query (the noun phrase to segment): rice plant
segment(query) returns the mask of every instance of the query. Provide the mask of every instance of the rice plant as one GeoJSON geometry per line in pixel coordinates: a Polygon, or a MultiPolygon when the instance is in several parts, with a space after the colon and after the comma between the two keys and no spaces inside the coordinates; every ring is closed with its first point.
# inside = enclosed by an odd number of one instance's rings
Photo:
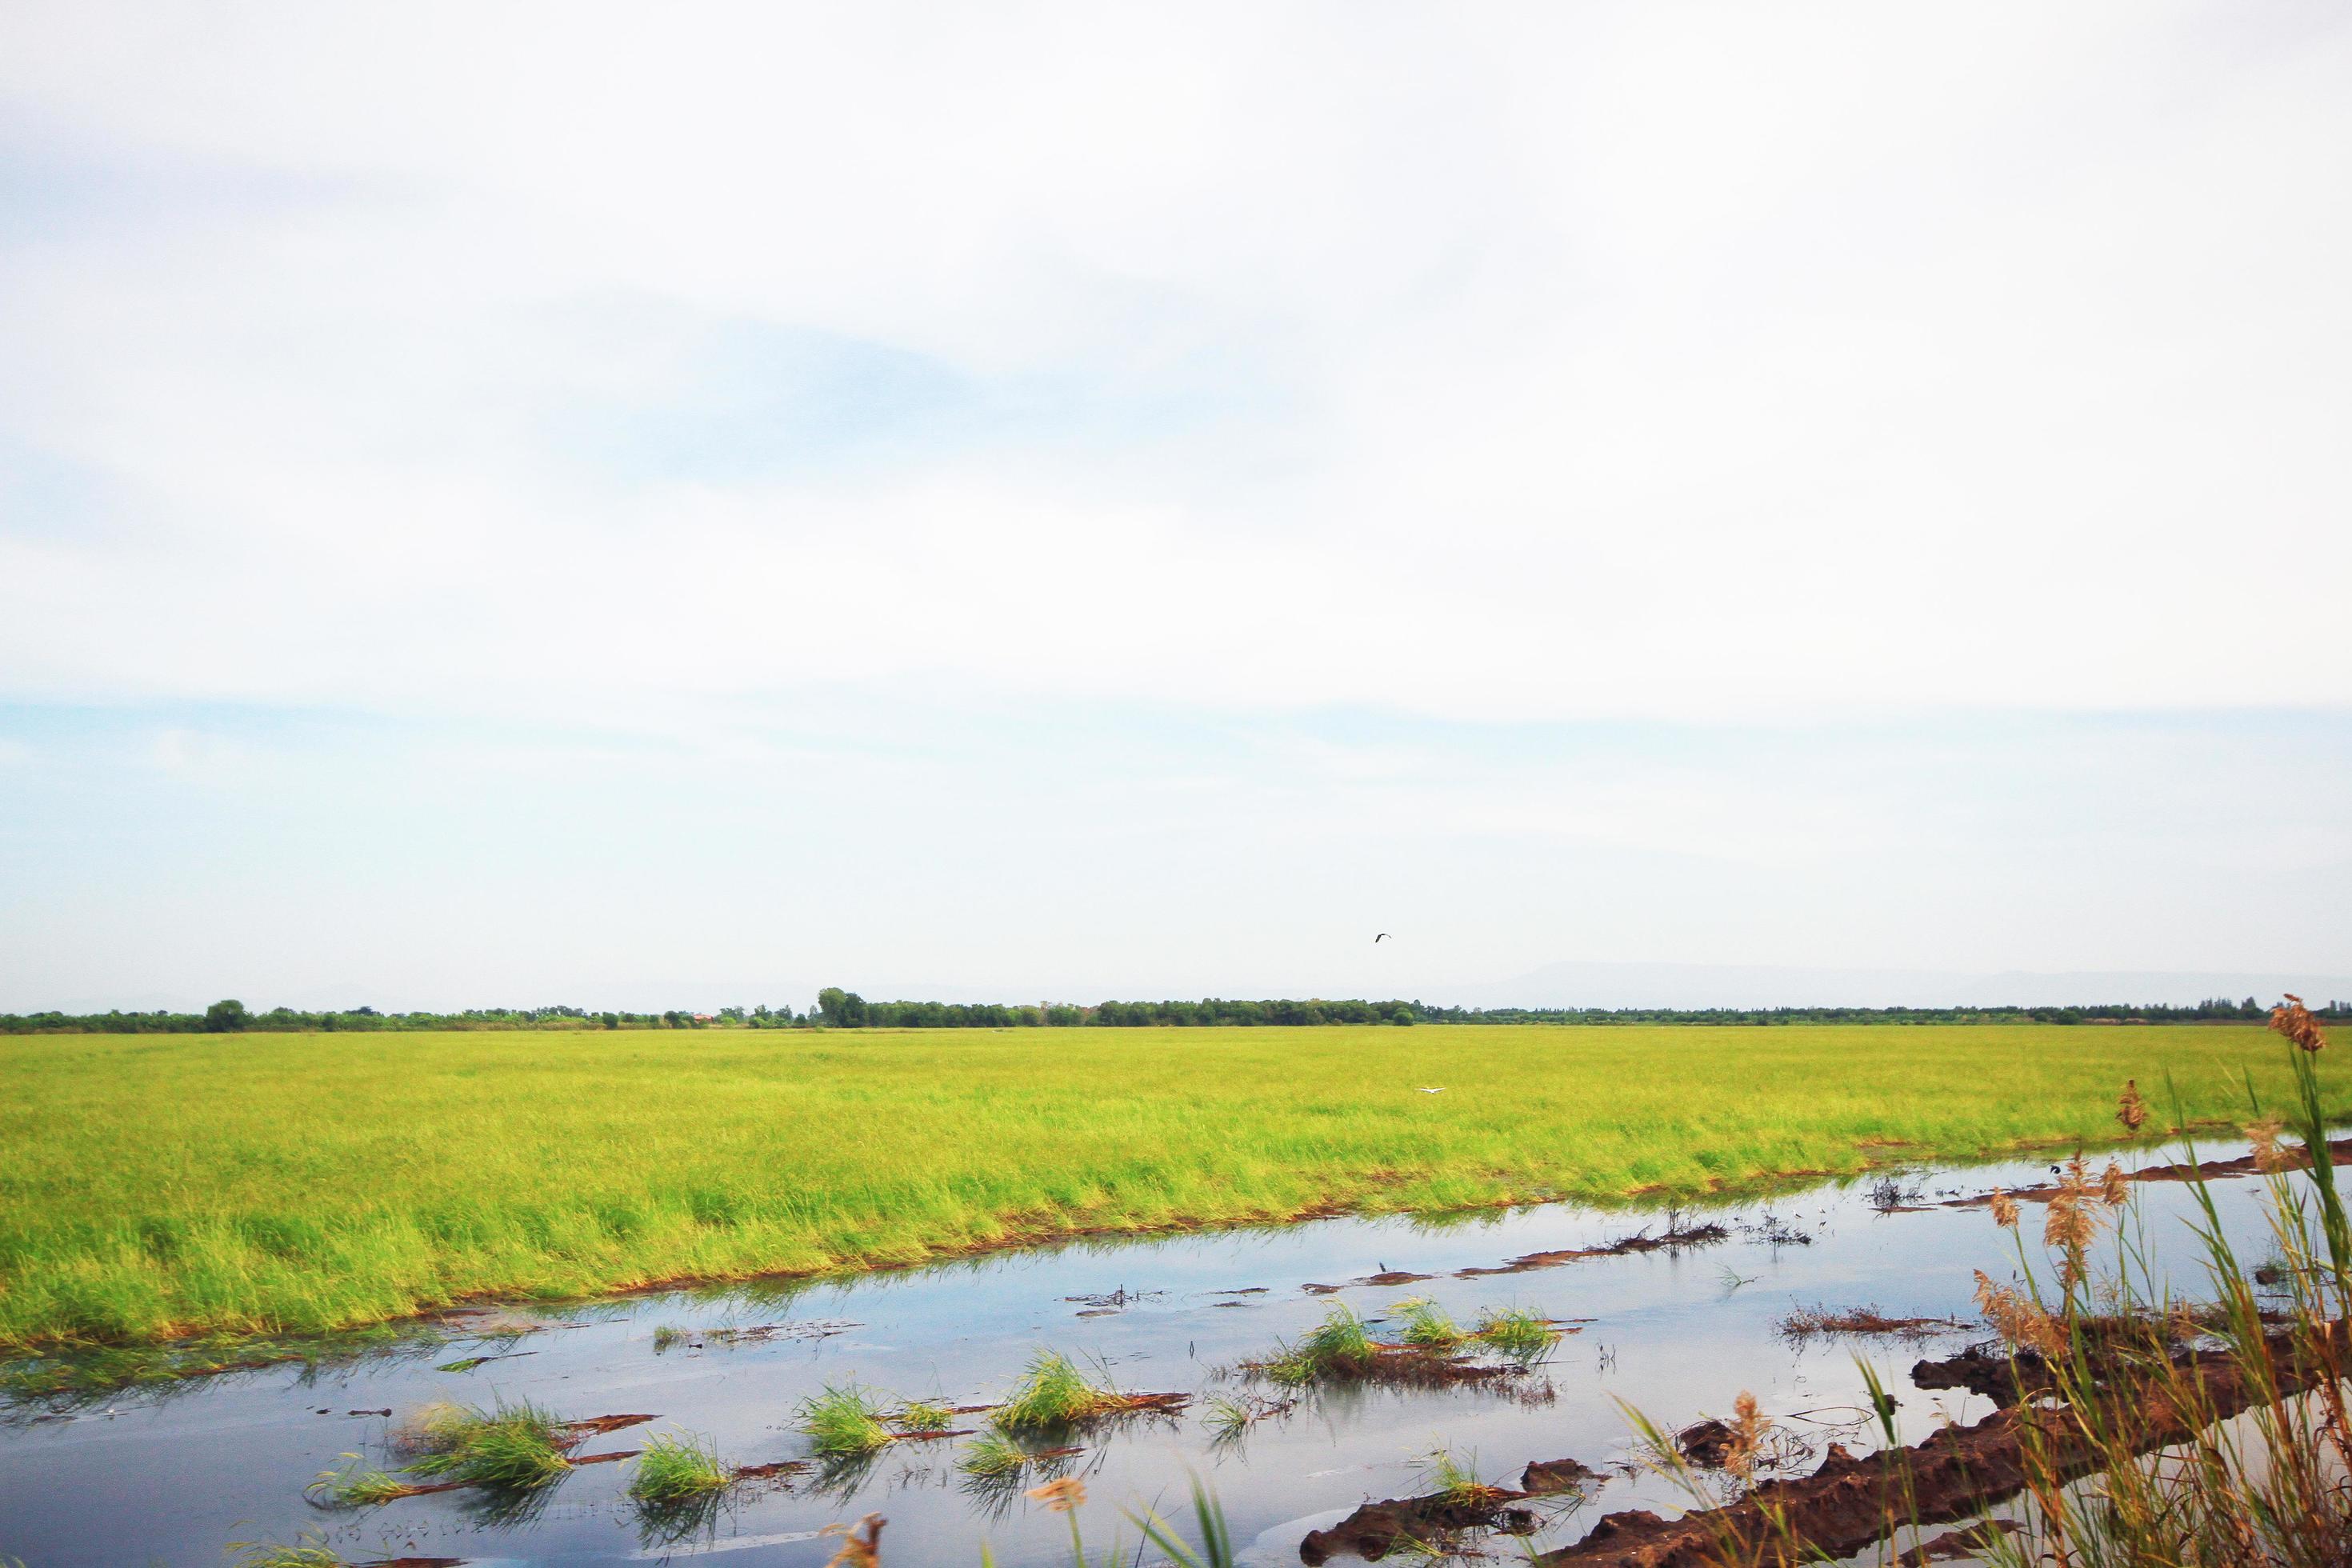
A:
{"type": "Polygon", "coordinates": [[[657,1506],[673,1504],[726,1489],[733,1479],[733,1471],[720,1461],[709,1438],[688,1434],[678,1436],[656,1436],[647,1440],[637,1462],[629,1494],[640,1502],[657,1506]]]}
{"type": "Polygon", "coordinates": [[[690,1336],[687,1331],[672,1325],[660,1325],[656,1328],[652,1336],[652,1347],[656,1353],[662,1353],[689,1340],[690,1336]]]}
{"type": "Polygon", "coordinates": [[[404,1440],[425,1451],[406,1468],[414,1474],[510,1490],[524,1490],[548,1485],[572,1468],[564,1452],[565,1426],[550,1413],[525,1401],[510,1405],[501,1401],[490,1410],[442,1405],[425,1408],[404,1440]]]}
{"type": "Polygon", "coordinates": [[[895,1440],[895,1435],[881,1422],[881,1405],[871,1394],[855,1385],[827,1385],[822,1392],[803,1401],[798,1411],[799,1423],[818,1455],[846,1456],[872,1453],[895,1440]]]}
{"type": "Polygon", "coordinates": [[[1428,1299],[1417,1298],[1397,1303],[1402,1327],[1400,1337],[1404,1343],[1433,1350],[1451,1350],[1469,1337],[1436,1302],[1428,1299]]]}
{"type": "Polygon", "coordinates": [[[1561,1331],[1540,1312],[1522,1308],[1490,1308],[1482,1312],[1475,1331],[1475,1338],[1503,1354],[1517,1360],[1532,1360],[1551,1349],[1561,1338],[1561,1331]]]}

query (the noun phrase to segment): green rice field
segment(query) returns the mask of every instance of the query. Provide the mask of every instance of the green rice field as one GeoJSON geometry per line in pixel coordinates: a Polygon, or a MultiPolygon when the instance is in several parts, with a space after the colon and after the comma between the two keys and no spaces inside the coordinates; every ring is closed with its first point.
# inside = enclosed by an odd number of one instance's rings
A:
{"type": "Polygon", "coordinates": [[[849,1268],[1068,1234],[1288,1218],[1328,1209],[1435,1209],[1559,1197],[1601,1201],[1721,1190],[1786,1175],[2116,1138],[2115,1096],[2134,1077],[2167,1121],[2168,1074],[2191,1121],[2224,1125],[2246,1119],[2245,1073],[2271,1099],[2287,1079],[2279,1043],[2257,1026],[1474,1026],[884,1032],[737,1031],[16,1037],[0,1042],[0,1348],[140,1342],[203,1332],[310,1332],[381,1321],[474,1297],[570,1296],[664,1280],[849,1268]]]}

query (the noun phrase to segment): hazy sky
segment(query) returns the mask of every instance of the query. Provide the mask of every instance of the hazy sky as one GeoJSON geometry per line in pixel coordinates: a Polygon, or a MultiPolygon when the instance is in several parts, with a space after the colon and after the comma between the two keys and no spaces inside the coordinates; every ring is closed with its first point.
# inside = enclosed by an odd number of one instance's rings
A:
{"type": "Polygon", "coordinates": [[[2352,14],[2336,4],[1019,7],[15,4],[0,9],[0,1008],[106,1000],[412,1004],[798,1001],[819,984],[975,995],[1331,992],[1430,994],[1564,959],[1972,969],[2352,969],[2352,14]]]}

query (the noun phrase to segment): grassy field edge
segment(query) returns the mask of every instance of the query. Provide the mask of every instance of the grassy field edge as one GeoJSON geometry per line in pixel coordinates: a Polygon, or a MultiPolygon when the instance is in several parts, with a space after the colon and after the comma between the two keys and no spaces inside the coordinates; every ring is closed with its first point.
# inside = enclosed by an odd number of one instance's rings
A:
{"type": "Polygon", "coordinates": [[[670,1039],[625,1035],[403,1039],[53,1037],[7,1041],[0,1113],[0,1345],[22,1353],[69,1343],[151,1344],[179,1335],[314,1333],[395,1321],[471,1300],[574,1298],[673,1284],[842,1273],[1068,1238],[1293,1220],[1330,1212],[1464,1209],[1533,1201],[1719,1194],[1911,1163],[2114,1142],[2114,1095],[2128,1077],[2156,1095],[2168,1075],[2190,1119],[2229,1128],[2248,1116],[2246,1078],[2274,1098],[2284,1077],[2254,1026],[1641,1028],[1504,1027],[892,1034],[670,1039]]]}

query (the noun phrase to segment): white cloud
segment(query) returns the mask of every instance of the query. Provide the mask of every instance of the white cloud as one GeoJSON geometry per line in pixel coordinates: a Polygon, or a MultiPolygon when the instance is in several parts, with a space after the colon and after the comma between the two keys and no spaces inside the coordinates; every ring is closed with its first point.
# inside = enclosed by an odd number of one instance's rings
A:
{"type": "Polygon", "coordinates": [[[2352,702],[2352,647],[2293,595],[2352,570],[2345,465],[2352,257],[2352,28],[2272,7],[1890,7],[1084,10],[420,7],[389,23],[329,8],[25,5],[0,21],[0,88],[25,166],[141,170],[135,199],[63,174],[56,215],[0,252],[0,436],[94,470],[112,498],[101,522],[67,530],[0,516],[0,693],[31,699],[195,698],[611,716],[838,681],[1239,707],[1360,704],[1484,718],[1987,706],[2143,707],[2352,702]],[[1051,381],[1067,395],[1020,432],[914,445],[889,463],[779,472],[615,471],[548,436],[583,404],[658,415],[701,391],[692,344],[758,328],[817,331],[916,356],[989,396],[1051,381]]]}

